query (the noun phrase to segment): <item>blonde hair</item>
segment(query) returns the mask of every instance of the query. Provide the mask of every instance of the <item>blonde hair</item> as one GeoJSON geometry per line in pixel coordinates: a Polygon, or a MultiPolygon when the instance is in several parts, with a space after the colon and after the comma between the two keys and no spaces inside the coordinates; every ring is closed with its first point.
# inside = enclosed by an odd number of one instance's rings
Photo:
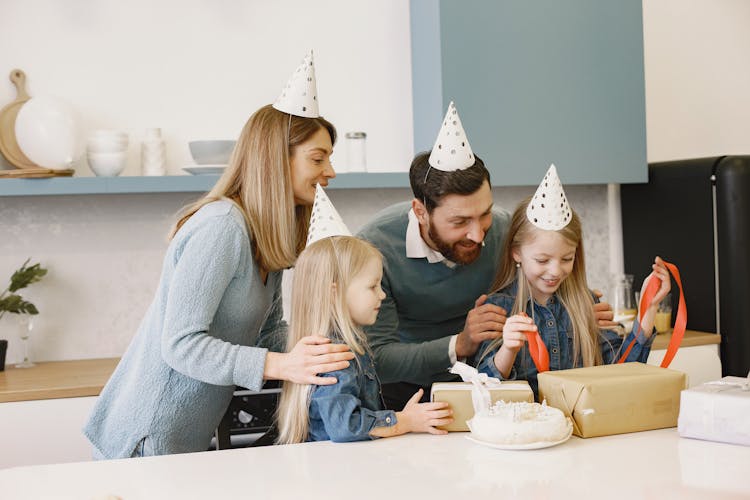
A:
{"type": "Polygon", "coordinates": [[[333,145],[336,139],[336,131],[332,124],[322,118],[303,118],[280,112],[268,104],[256,111],[245,124],[232,154],[228,167],[208,194],[183,210],[170,235],[171,239],[191,216],[208,203],[222,199],[229,199],[239,208],[245,219],[252,240],[254,259],[262,270],[272,272],[291,267],[305,244],[311,211],[311,207],[306,205],[296,205],[292,185],[290,159],[296,147],[309,139],[321,128],[328,130],[333,145]]]}
{"type": "MultiPolygon", "coordinates": [[[[294,270],[291,313],[287,341],[287,353],[304,336],[315,334],[331,338],[335,342],[344,342],[356,354],[362,355],[369,349],[362,328],[353,322],[345,299],[347,290],[353,278],[359,274],[373,258],[382,263],[382,257],[379,251],[368,242],[349,236],[338,236],[320,240],[307,247],[300,255],[294,270]]],[[[278,444],[300,443],[306,440],[309,432],[309,405],[313,386],[284,381],[277,414],[279,430],[278,444]]]]}
{"type": "MultiPolygon", "coordinates": [[[[576,212],[572,210],[572,219],[566,227],[556,231],[576,248],[572,271],[562,282],[556,293],[563,306],[567,311],[573,328],[573,365],[577,366],[580,359],[584,366],[602,365],[602,357],[599,345],[599,331],[593,311],[593,298],[587,284],[585,266],[582,228],[580,219],[576,212]]],[[[527,198],[518,206],[513,215],[500,259],[500,266],[491,287],[493,293],[510,285],[517,279],[517,292],[513,308],[508,315],[514,315],[526,310],[526,306],[532,298],[530,286],[522,270],[517,267],[513,255],[513,250],[518,250],[520,246],[533,240],[541,229],[533,225],[526,216],[526,208],[532,198],[527,198]]],[[[497,339],[490,344],[481,355],[480,360],[501,344],[502,339],[497,339]]]]}

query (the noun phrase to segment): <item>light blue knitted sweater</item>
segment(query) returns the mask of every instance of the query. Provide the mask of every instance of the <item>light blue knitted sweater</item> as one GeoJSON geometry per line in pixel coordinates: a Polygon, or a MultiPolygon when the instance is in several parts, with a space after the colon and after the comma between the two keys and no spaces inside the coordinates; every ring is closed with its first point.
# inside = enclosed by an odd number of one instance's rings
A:
{"type": "Polygon", "coordinates": [[[211,438],[231,399],[235,385],[257,390],[262,388],[266,349],[252,346],[257,344],[279,348],[285,337],[281,300],[281,272],[270,273],[265,286],[259,276],[245,222],[239,210],[230,201],[218,201],[205,205],[183,225],[168,247],[157,292],[135,336],[112,376],[103,390],[83,431],[98,451],[106,458],[129,457],[140,441],[147,439],[155,454],[203,451],[209,446],[211,438]]]}

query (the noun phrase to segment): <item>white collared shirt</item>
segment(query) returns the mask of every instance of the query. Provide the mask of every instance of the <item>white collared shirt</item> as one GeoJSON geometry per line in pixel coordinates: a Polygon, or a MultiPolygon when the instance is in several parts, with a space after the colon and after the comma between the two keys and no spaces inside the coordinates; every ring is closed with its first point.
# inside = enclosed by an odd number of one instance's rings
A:
{"type": "Polygon", "coordinates": [[[439,252],[431,248],[424,240],[421,235],[419,222],[412,208],[408,213],[409,221],[406,234],[406,256],[409,258],[426,258],[429,263],[442,263],[450,268],[454,268],[456,264],[448,259],[439,252]]]}
{"type": "MultiPolygon", "coordinates": [[[[428,246],[421,235],[419,222],[412,208],[408,214],[409,222],[407,228],[405,241],[406,245],[406,256],[409,258],[426,258],[430,264],[441,263],[450,268],[454,268],[456,264],[448,259],[439,252],[428,246]]],[[[456,350],[457,334],[451,337],[449,345],[449,356],[451,364],[455,364],[457,360],[456,350]]]]}

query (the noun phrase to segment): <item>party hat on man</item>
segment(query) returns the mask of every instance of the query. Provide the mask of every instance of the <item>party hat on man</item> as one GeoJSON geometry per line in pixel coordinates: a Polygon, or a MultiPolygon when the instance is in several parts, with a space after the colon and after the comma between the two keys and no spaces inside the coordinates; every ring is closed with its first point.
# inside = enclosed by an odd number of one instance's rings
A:
{"type": "Polygon", "coordinates": [[[429,158],[429,164],[434,168],[444,171],[450,171],[461,170],[472,166],[475,162],[475,158],[465,133],[459,116],[453,102],[450,103],[439,133],[429,158]]]}
{"type": "Polygon", "coordinates": [[[315,72],[312,50],[305,57],[302,62],[297,68],[288,81],[282,92],[272,106],[278,110],[293,115],[301,117],[313,118],[320,117],[319,113],[315,72]]]}
{"type": "Polygon", "coordinates": [[[307,245],[324,238],[335,236],[351,236],[351,233],[321,186],[317,183],[315,197],[309,227],[307,241],[307,245]]]}
{"type": "Polygon", "coordinates": [[[572,212],[565,194],[554,164],[551,164],[548,170],[527,207],[526,214],[529,221],[534,225],[539,228],[547,230],[559,230],[565,227],[570,221],[572,217],[572,212]]]}

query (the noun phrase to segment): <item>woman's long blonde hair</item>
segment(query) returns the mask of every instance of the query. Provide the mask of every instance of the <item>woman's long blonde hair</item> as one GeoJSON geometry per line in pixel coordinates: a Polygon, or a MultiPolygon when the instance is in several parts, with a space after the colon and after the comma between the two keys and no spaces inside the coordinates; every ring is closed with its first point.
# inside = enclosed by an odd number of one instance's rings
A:
{"type": "MultiPolygon", "coordinates": [[[[353,322],[346,301],[346,292],[353,278],[359,274],[373,258],[382,263],[382,255],[371,243],[349,236],[338,236],[323,239],[311,244],[300,254],[294,270],[291,311],[287,342],[287,352],[292,349],[302,337],[314,334],[329,337],[332,341],[346,343],[354,353],[363,355],[368,349],[365,335],[361,327],[353,322]]],[[[279,431],[278,443],[283,444],[306,442],[309,432],[309,405],[313,386],[284,381],[277,416],[279,431]]]]}
{"type": "MultiPolygon", "coordinates": [[[[572,271],[568,277],[562,281],[556,293],[558,298],[567,311],[573,328],[573,344],[574,350],[573,365],[577,366],[580,359],[584,367],[603,364],[599,344],[599,331],[593,311],[593,299],[587,284],[585,266],[582,228],[580,220],[576,212],[572,210],[572,219],[566,227],[556,231],[576,247],[572,271]]],[[[517,267],[512,252],[519,249],[521,245],[532,242],[538,231],[544,231],[531,224],[526,215],[526,208],[532,198],[527,198],[518,206],[513,215],[500,259],[499,269],[491,286],[491,291],[496,292],[510,285],[517,280],[517,294],[510,316],[526,311],[527,305],[532,299],[530,286],[521,268],[517,267]]],[[[498,339],[490,344],[480,356],[480,360],[501,344],[502,339],[498,339]]]]}
{"type": "Polygon", "coordinates": [[[336,139],[336,131],[332,124],[323,118],[305,118],[286,114],[268,105],[256,111],[245,124],[235,147],[227,169],[207,195],[184,209],[170,234],[171,239],[187,220],[206,204],[224,198],[236,204],[244,216],[252,239],[254,257],[262,271],[271,272],[291,267],[304,247],[308,229],[311,207],[306,205],[296,205],[292,185],[290,159],[296,147],[310,138],[321,128],[328,130],[333,145],[336,139]]]}

